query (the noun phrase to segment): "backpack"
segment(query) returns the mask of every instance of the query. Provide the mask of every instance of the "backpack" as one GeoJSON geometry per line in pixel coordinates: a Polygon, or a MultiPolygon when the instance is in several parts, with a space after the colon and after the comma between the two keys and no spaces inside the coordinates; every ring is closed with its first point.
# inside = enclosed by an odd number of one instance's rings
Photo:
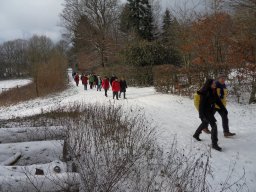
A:
{"type": "Polygon", "coordinates": [[[199,111],[200,99],[200,95],[196,92],[194,95],[194,105],[197,110],[198,111],[199,111]]]}

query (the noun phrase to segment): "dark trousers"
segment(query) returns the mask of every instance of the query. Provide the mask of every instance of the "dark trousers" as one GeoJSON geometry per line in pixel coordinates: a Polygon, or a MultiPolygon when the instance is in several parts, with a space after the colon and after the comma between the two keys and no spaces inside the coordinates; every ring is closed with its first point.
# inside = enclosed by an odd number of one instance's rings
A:
{"type": "Polygon", "coordinates": [[[104,89],[105,93],[106,98],[108,96],[107,93],[108,89],[104,89]]]}
{"type": "Polygon", "coordinates": [[[101,91],[101,85],[97,85],[97,91],[101,91]]]}
{"type": "MultiPolygon", "coordinates": [[[[223,132],[226,133],[230,132],[229,131],[229,123],[228,116],[225,112],[224,110],[215,108],[214,114],[214,116],[217,111],[221,117],[222,121],[223,132]]],[[[209,124],[210,123],[208,123],[205,128],[207,128],[209,124]]]]}
{"type": "Polygon", "coordinates": [[[87,90],[87,84],[84,84],[84,90],[87,90]]]}
{"type": "Polygon", "coordinates": [[[88,83],[90,84],[90,89],[94,88],[93,87],[93,82],[88,83]]]}
{"type": "Polygon", "coordinates": [[[76,81],[76,86],[80,85],[79,84],[79,81],[76,81]]]}
{"type": "Polygon", "coordinates": [[[118,99],[118,92],[113,92],[113,100],[116,96],[117,101],[118,99]]]}
{"type": "Polygon", "coordinates": [[[221,116],[222,120],[222,124],[224,133],[230,132],[229,131],[229,122],[227,113],[225,113],[225,111],[221,109],[215,109],[219,114],[221,116]]]}
{"type": "Polygon", "coordinates": [[[126,92],[120,92],[119,95],[120,99],[121,97],[121,93],[123,93],[124,97],[125,100],[126,96],[126,92]]]}
{"type": "Polygon", "coordinates": [[[211,132],[211,136],[212,144],[215,145],[217,144],[218,140],[218,134],[217,127],[216,123],[212,121],[212,122],[205,121],[201,119],[202,122],[198,128],[195,133],[196,136],[199,136],[204,128],[208,126],[208,124],[210,124],[212,129],[211,132]]]}

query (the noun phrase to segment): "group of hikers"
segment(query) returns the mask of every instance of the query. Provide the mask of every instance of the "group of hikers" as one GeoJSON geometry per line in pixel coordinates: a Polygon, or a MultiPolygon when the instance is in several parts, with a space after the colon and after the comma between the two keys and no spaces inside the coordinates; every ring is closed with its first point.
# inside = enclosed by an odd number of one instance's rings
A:
{"type": "MultiPolygon", "coordinates": [[[[211,79],[207,79],[204,85],[194,96],[194,102],[195,106],[199,112],[199,118],[201,119],[201,123],[195,132],[193,136],[197,141],[202,141],[199,137],[203,130],[206,134],[211,134],[212,148],[221,152],[222,148],[218,144],[218,134],[216,121],[215,117],[215,113],[218,112],[222,119],[222,123],[224,135],[224,137],[231,137],[237,134],[230,132],[229,127],[228,112],[226,107],[227,99],[227,90],[225,82],[226,78],[225,74],[221,73],[217,78],[217,80],[211,79]],[[209,124],[211,127],[211,132],[208,128],[209,124]]],[[[105,92],[105,96],[108,97],[107,93],[110,87],[112,87],[113,95],[113,99],[117,99],[121,98],[121,92],[125,100],[126,98],[126,94],[127,84],[124,78],[119,79],[114,75],[109,79],[106,75],[103,79],[98,75],[92,74],[87,76],[87,75],[82,74],[80,78],[78,73],[74,73],[73,77],[78,87],[79,80],[81,80],[85,90],[87,90],[88,81],[91,89],[95,86],[99,92],[103,88],[105,92]]]]}
{"type": "Polygon", "coordinates": [[[218,140],[217,127],[216,120],[214,116],[217,111],[221,115],[224,137],[231,137],[237,134],[231,133],[229,129],[228,111],[226,107],[227,99],[227,90],[225,82],[227,77],[222,73],[218,75],[217,80],[207,79],[203,87],[196,93],[194,97],[194,101],[195,105],[199,112],[199,118],[201,119],[201,123],[195,132],[193,136],[197,141],[202,141],[199,137],[203,130],[206,133],[211,134],[212,148],[220,152],[222,149],[218,144],[218,140]],[[211,127],[211,132],[208,128],[209,123],[211,127]]]}
{"type": "Polygon", "coordinates": [[[113,75],[112,76],[110,79],[106,76],[102,78],[101,76],[94,74],[87,75],[83,74],[81,74],[80,78],[78,73],[73,73],[74,82],[75,80],[77,87],[79,84],[80,79],[84,87],[84,90],[87,90],[88,82],[91,90],[92,89],[95,87],[97,88],[97,91],[101,91],[103,89],[105,93],[105,96],[108,97],[108,91],[110,88],[111,86],[113,93],[113,99],[117,99],[121,98],[121,94],[123,93],[123,98],[126,99],[126,94],[127,84],[125,78],[123,78],[123,77],[119,80],[117,76],[113,75]]]}

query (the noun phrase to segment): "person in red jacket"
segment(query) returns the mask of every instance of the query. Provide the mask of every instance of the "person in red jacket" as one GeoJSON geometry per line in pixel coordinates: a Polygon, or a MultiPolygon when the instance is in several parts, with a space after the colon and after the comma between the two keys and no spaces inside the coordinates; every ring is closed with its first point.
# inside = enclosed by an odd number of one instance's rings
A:
{"type": "Polygon", "coordinates": [[[78,86],[79,82],[79,74],[77,72],[76,75],[74,77],[75,83],[76,81],[76,86],[78,86]]]}
{"type": "Polygon", "coordinates": [[[110,84],[108,78],[105,76],[102,82],[102,88],[103,88],[105,92],[105,96],[108,97],[107,92],[110,86],[110,84]]]}
{"type": "Polygon", "coordinates": [[[86,75],[82,74],[81,79],[82,83],[84,86],[84,90],[87,90],[88,78],[86,75]]]}
{"type": "Polygon", "coordinates": [[[114,100],[115,96],[118,101],[118,93],[120,90],[120,81],[119,83],[118,78],[116,78],[112,83],[113,98],[114,100]]]}

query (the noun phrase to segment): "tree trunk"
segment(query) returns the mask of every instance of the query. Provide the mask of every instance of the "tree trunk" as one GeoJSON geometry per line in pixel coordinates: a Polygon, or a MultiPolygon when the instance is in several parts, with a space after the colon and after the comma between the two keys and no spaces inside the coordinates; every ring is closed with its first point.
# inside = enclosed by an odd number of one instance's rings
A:
{"type": "Polygon", "coordinates": [[[38,84],[37,77],[35,81],[35,87],[36,85],[35,90],[36,88],[36,94],[38,98],[39,96],[38,84]]]}
{"type": "Polygon", "coordinates": [[[105,67],[104,56],[104,50],[102,50],[101,53],[101,64],[103,68],[105,67]]]}
{"type": "Polygon", "coordinates": [[[252,85],[252,89],[249,101],[249,104],[254,103],[256,103],[256,81],[253,81],[252,85]]]}

